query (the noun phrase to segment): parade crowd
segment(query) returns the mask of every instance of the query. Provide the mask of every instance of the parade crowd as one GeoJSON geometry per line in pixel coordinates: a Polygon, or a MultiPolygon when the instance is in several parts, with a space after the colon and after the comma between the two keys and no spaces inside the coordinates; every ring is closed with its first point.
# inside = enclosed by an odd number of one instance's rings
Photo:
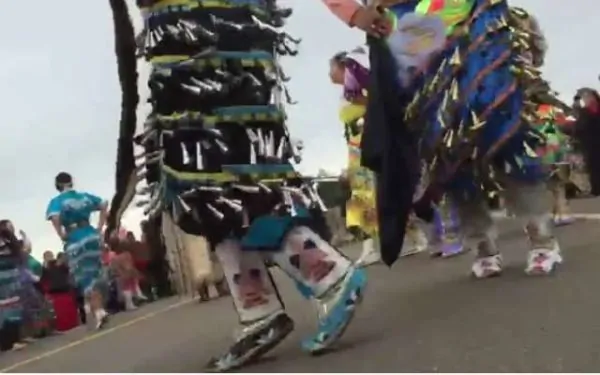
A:
{"type": "MultiPolygon", "coordinates": [[[[15,232],[13,222],[3,219],[0,223],[0,237],[6,246],[0,252],[0,351],[20,350],[39,339],[52,335],[62,333],[88,323],[89,308],[85,302],[84,293],[74,280],[65,252],[44,251],[42,263],[32,255],[32,243],[24,231],[15,232]],[[17,276],[12,284],[8,284],[11,274],[17,276]],[[17,268],[10,268],[16,262],[17,268]]],[[[140,305],[157,298],[152,278],[147,271],[149,254],[144,235],[138,240],[132,232],[122,229],[105,245],[102,253],[103,271],[103,291],[105,309],[111,314],[135,309],[140,305]]]]}

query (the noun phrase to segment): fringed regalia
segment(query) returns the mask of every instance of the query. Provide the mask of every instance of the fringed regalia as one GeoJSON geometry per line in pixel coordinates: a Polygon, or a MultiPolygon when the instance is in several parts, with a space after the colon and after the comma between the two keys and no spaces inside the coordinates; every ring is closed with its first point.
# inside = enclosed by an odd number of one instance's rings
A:
{"type": "Polygon", "coordinates": [[[500,173],[526,179],[539,180],[542,176],[537,156],[533,150],[544,139],[529,125],[535,117],[535,108],[528,105],[533,96],[524,88],[532,87],[539,75],[523,56],[522,43],[516,28],[508,24],[519,16],[510,11],[505,1],[472,0],[470,10],[455,21],[458,25],[449,36],[442,53],[430,63],[424,75],[418,79],[416,93],[408,107],[406,116],[414,131],[421,133],[421,154],[428,162],[429,179],[434,184],[443,184],[453,190],[459,190],[467,194],[473,194],[482,188],[499,188],[500,181],[495,177],[500,173]]]}
{"type": "Polygon", "coordinates": [[[360,232],[370,237],[377,237],[377,223],[375,211],[375,190],[373,173],[360,165],[360,145],[364,123],[366,92],[366,86],[369,74],[367,56],[365,51],[359,50],[348,53],[344,60],[345,73],[343,99],[339,113],[340,119],[344,127],[344,134],[348,149],[348,159],[347,172],[351,190],[351,196],[346,205],[346,224],[349,229],[356,228],[360,232]]]}
{"type": "Polygon", "coordinates": [[[419,2],[403,1],[388,8],[395,22],[394,31],[388,39],[389,48],[398,65],[399,79],[403,92],[410,92],[412,97],[405,109],[405,121],[410,133],[418,140],[418,154],[427,166],[424,174],[429,184],[429,191],[447,191],[459,207],[460,217],[470,247],[477,249],[478,257],[472,272],[481,277],[499,274],[502,261],[496,247],[493,225],[484,197],[491,191],[501,191],[520,214],[528,219],[527,227],[532,249],[529,255],[528,272],[546,272],[561,260],[548,218],[548,208],[541,197],[545,187],[546,170],[534,150],[546,140],[534,127],[538,105],[559,103],[537,69],[542,63],[545,50],[544,39],[533,17],[521,9],[511,8],[504,0],[475,0],[437,1],[423,0],[419,2]],[[436,45],[439,32],[435,28],[435,16],[443,21],[447,37],[441,51],[428,53],[436,45]],[[424,18],[420,22],[413,12],[424,18]]]}
{"type": "MultiPolygon", "coordinates": [[[[135,139],[145,149],[138,172],[145,167],[149,198],[145,213],[168,215],[184,232],[206,237],[223,268],[243,329],[232,347],[223,354],[209,362],[208,369],[221,371],[238,367],[268,351],[284,339],[293,329],[293,321],[286,313],[265,261],[274,263],[293,279],[303,295],[314,300],[322,309],[317,332],[303,343],[304,349],[313,354],[325,350],[339,338],[358,304],[365,282],[365,274],[329,244],[322,213],[324,207],[312,184],[297,173],[290,160],[299,161],[299,154],[287,131],[283,99],[288,94],[283,85],[286,79],[278,62],[278,55],[296,55],[296,41],[281,29],[292,10],[277,7],[274,0],[161,0],[137,2],[145,19],[145,27],[138,39],[138,54],[151,64],[152,70],[148,84],[151,94],[152,111],[145,123],[144,132],[135,139]]],[[[126,140],[133,141],[129,126],[122,123],[117,172],[117,192],[113,203],[111,221],[113,225],[133,194],[131,186],[138,181],[126,140]]],[[[123,85],[124,99],[129,97],[130,86],[123,85]]],[[[125,63],[121,52],[121,67],[125,63]]]]}

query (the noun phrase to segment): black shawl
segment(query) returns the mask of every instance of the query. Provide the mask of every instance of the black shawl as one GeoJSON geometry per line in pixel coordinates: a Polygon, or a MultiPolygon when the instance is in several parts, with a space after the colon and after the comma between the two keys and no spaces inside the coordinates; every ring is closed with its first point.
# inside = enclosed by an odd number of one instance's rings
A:
{"type": "MultiPolygon", "coordinates": [[[[361,143],[361,164],[376,173],[376,194],[380,241],[380,249],[383,261],[390,266],[398,259],[402,246],[409,215],[412,208],[412,200],[419,178],[417,138],[409,131],[404,119],[404,110],[411,98],[410,94],[402,91],[395,78],[396,74],[395,62],[384,41],[374,38],[368,38],[370,53],[370,71],[369,94],[364,132],[361,143]]],[[[426,200],[418,206],[417,214],[430,220],[431,212],[430,206],[426,200]]]]}

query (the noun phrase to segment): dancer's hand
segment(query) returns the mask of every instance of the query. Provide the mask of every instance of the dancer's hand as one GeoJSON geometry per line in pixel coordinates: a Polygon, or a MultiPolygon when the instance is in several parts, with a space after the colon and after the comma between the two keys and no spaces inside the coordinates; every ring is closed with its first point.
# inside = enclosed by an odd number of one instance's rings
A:
{"type": "Polygon", "coordinates": [[[389,34],[391,27],[389,20],[387,17],[374,7],[361,7],[354,15],[351,21],[351,25],[356,27],[375,37],[381,37],[389,34]]]}

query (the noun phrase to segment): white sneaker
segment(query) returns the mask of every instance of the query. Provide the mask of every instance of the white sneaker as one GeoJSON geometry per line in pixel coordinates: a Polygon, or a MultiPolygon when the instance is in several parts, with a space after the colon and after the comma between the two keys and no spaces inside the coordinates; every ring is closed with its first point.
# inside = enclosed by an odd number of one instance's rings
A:
{"type": "Polygon", "coordinates": [[[556,241],[552,249],[539,248],[529,251],[527,261],[527,266],[525,272],[529,275],[548,275],[554,270],[556,266],[563,263],[563,258],[561,254],[559,245],[556,241]]]}
{"type": "Polygon", "coordinates": [[[108,322],[109,316],[107,312],[103,310],[96,312],[96,323],[95,327],[97,331],[103,328],[108,322]]]}
{"type": "Polygon", "coordinates": [[[417,254],[427,249],[426,248],[426,247],[419,246],[418,244],[408,244],[410,245],[403,246],[403,248],[401,252],[401,257],[406,257],[417,254]]]}
{"type": "Polygon", "coordinates": [[[417,228],[408,230],[404,240],[403,248],[401,252],[401,257],[410,256],[427,250],[429,245],[427,237],[423,231],[417,227],[417,228]],[[412,231],[409,234],[409,230],[412,231]]]}
{"type": "Polygon", "coordinates": [[[481,257],[476,259],[472,266],[471,271],[474,276],[479,279],[492,277],[499,276],[502,272],[502,257],[499,253],[495,255],[486,257],[481,257]]]}
{"type": "Polygon", "coordinates": [[[133,301],[133,294],[131,291],[127,290],[123,292],[123,297],[125,304],[125,311],[129,311],[137,309],[137,307],[133,301]]]}
{"type": "Polygon", "coordinates": [[[378,250],[375,246],[375,241],[371,238],[363,241],[363,246],[362,252],[360,256],[356,262],[356,267],[365,267],[379,263],[381,263],[381,256],[378,250]]]}

